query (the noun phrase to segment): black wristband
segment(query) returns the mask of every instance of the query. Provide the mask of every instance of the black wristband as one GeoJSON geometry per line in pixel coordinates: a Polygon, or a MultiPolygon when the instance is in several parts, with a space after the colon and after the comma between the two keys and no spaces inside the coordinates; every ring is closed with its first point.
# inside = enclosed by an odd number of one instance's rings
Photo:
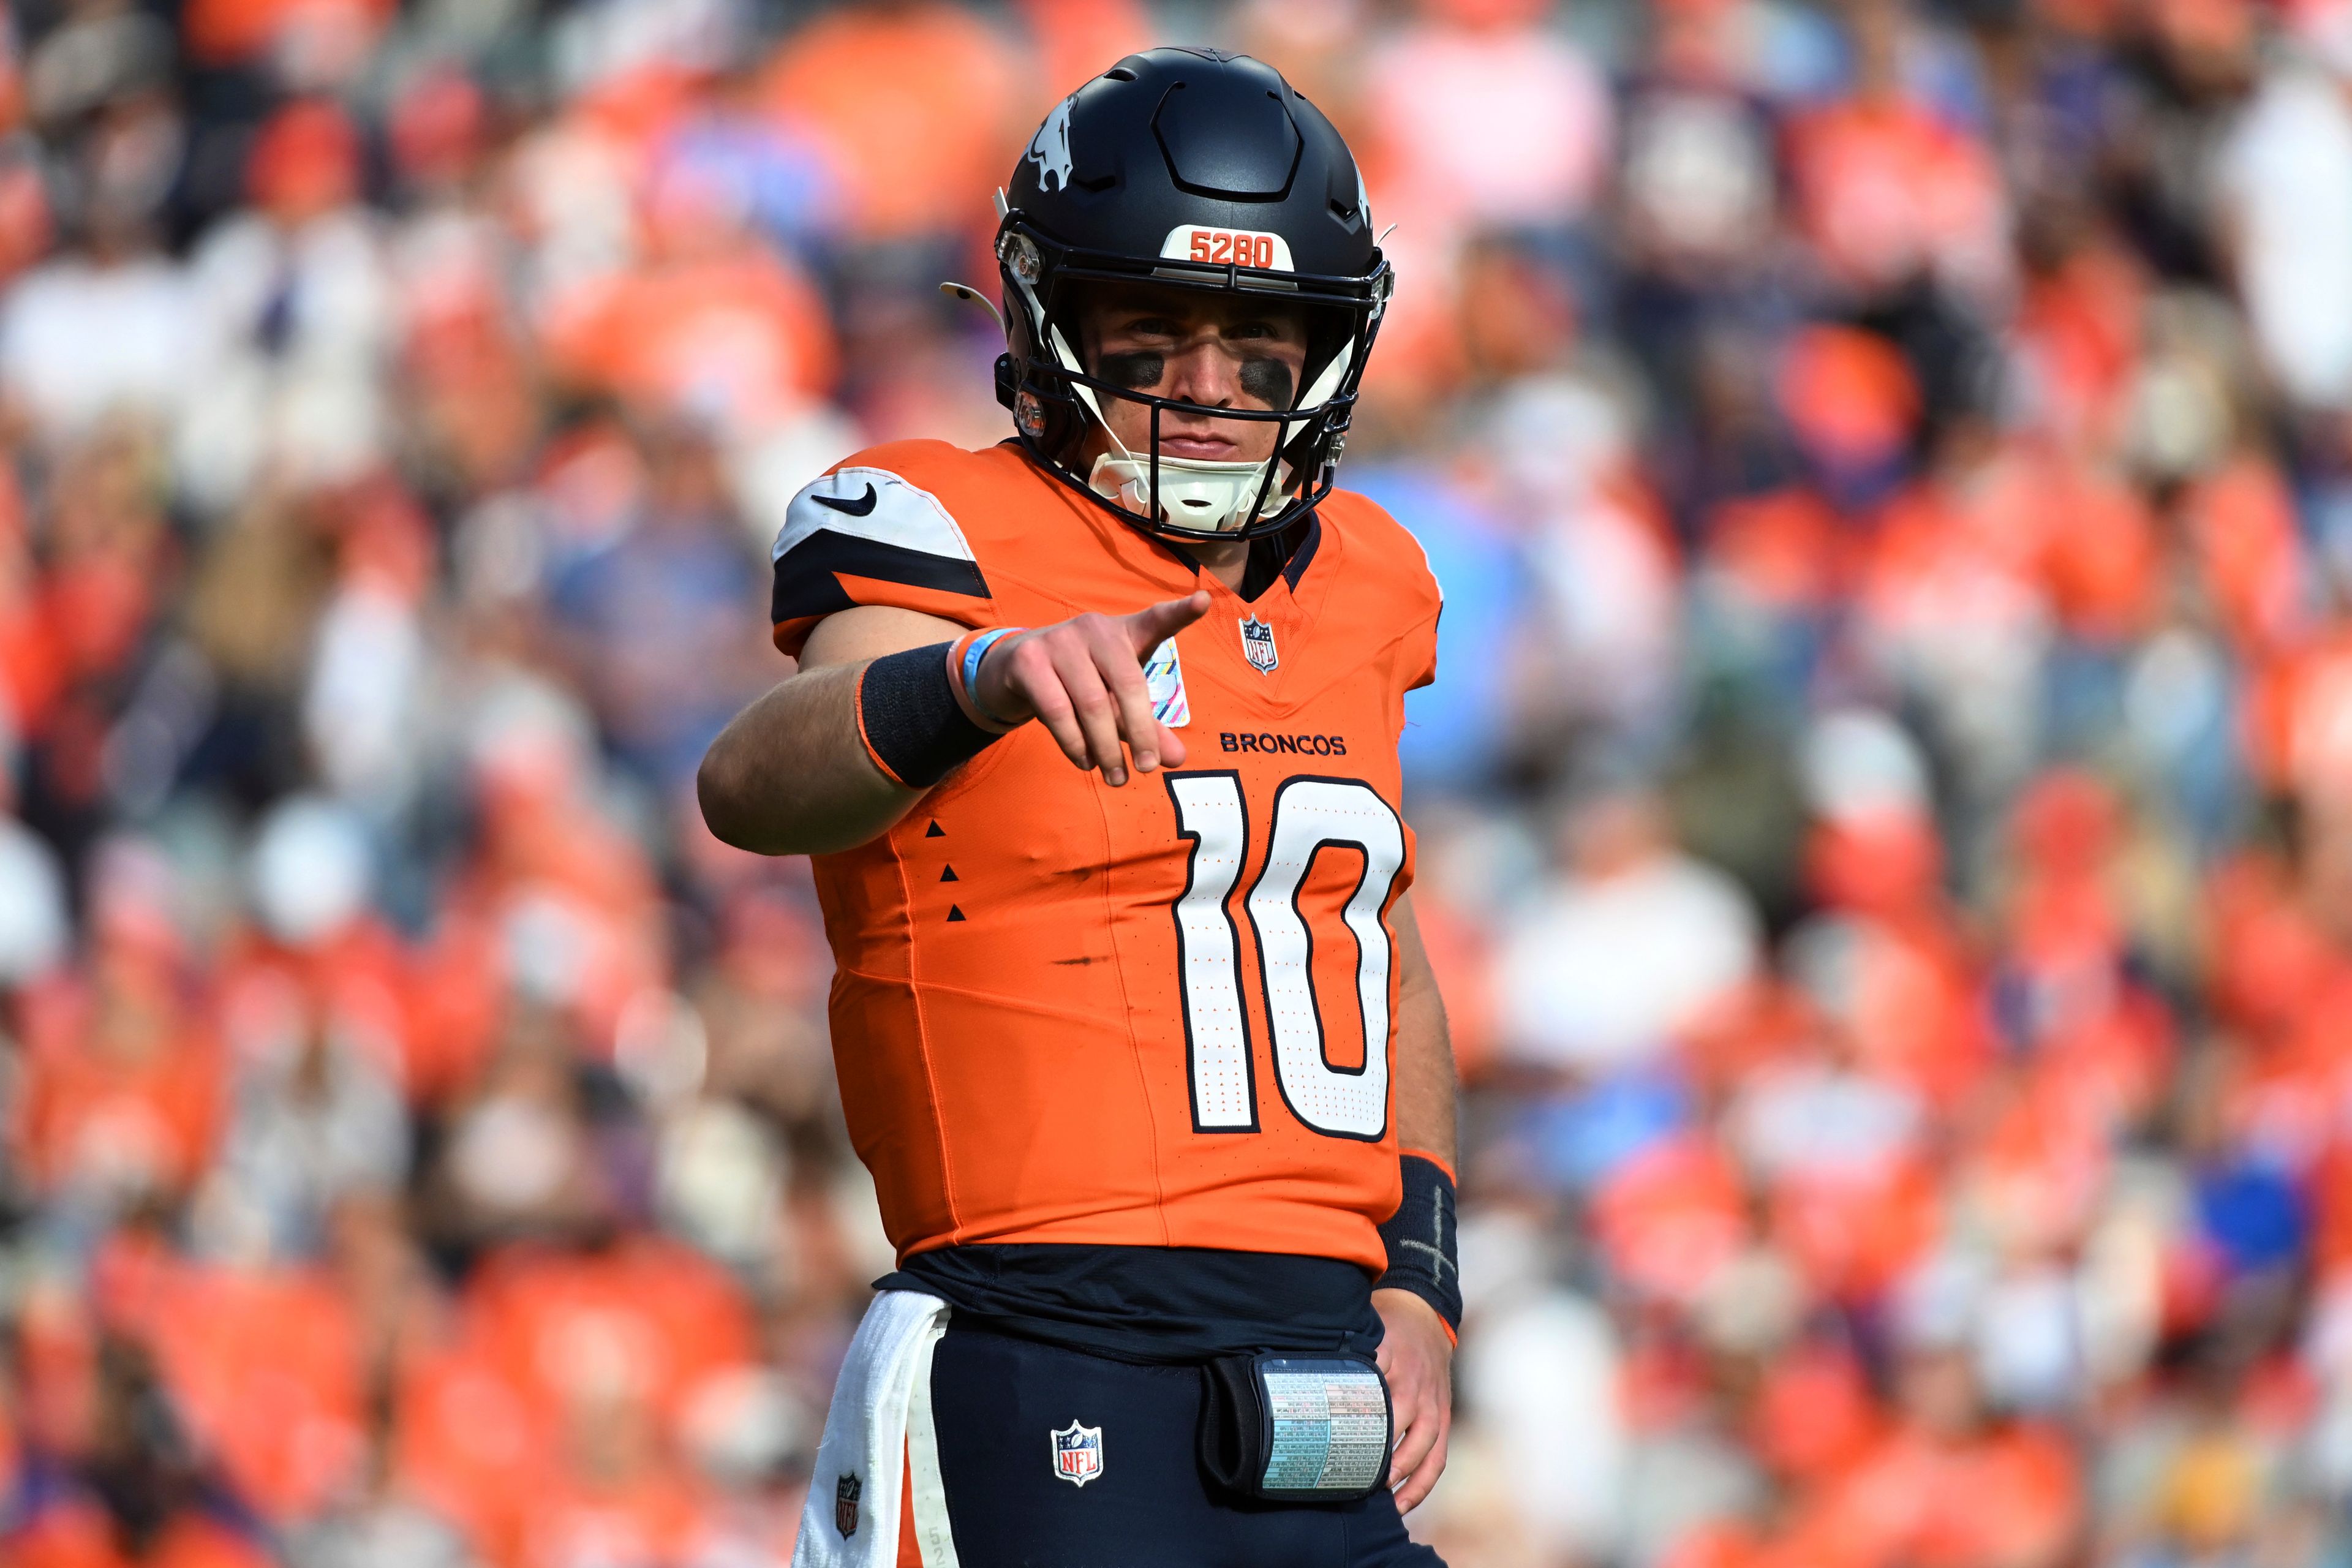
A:
{"type": "Polygon", "coordinates": [[[1374,1289],[1401,1289],[1419,1296],[1439,1313],[1450,1329],[1459,1331],[1463,1307],[1458,1269],[1455,1183],[1437,1163],[1423,1156],[1408,1153],[1401,1155],[1402,1198],[1395,1214],[1379,1230],[1388,1252],[1388,1270],[1375,1282],[1374,1289]]]}
{"type": "Polygon", "coordinates": [[[940,643],[877,658],[867,664],[862,673],[857,696],[859,727],[868,752],[888,776],[908,788],[927,788],[1002,736],[974,723],[956,700],[945,663],[950,644],[940,643]]]}

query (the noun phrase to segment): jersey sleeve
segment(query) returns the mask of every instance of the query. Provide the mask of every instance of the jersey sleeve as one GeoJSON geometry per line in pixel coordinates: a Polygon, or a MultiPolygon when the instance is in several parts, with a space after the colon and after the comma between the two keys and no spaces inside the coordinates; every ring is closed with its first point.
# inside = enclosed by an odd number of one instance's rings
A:
{"type": "Polygon", "coordinates": [[[913,610],[974,626],[990,623],[991,591],[965,532],[939,497],[891,468],[853,459],[802,489],[791,502],[772,550],[772,618],[775,646],[786,655],[798,657],[813,627],[827,616],[858,605],[887,605],[913,610]]]}

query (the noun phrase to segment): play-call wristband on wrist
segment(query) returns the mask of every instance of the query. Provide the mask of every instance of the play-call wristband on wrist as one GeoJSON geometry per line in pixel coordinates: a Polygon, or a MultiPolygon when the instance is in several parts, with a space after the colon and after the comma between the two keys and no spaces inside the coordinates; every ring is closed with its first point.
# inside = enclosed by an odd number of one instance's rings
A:
{"type": "Polygon", "coordinates": [[[993,714],[980,699],[977,688],[978,675],[987,651],[997,642],[1025,628],[1008,626],[983,629],[966,634],[950,647],[948,662],[957,695],[977,722],[1003,733],[1019,726],[993,714]]]}

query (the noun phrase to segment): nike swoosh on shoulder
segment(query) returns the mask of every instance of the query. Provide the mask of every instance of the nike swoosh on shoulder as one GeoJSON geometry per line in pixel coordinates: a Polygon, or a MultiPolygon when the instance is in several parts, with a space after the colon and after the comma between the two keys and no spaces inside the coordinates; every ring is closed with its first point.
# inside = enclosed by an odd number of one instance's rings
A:
{"type": "Polygon", "coordinates": [[[854,500],[817,494],[809,498],[819,504],[847,515],[862,517],[871,514],[875,510],[878,498],[877,488],[868,481],[861,496],[854,500]]]}

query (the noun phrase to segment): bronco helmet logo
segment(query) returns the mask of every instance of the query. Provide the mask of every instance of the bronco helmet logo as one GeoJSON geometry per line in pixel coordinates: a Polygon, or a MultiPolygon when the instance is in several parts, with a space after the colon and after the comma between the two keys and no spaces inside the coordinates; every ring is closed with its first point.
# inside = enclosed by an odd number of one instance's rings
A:
{"type": "Polygon", "coordinates": [[[1047,192],[1067,190],[1075,165],[1070,142],[1070,123],[1074,97],[1063,100],[1035,133],[1024,156],[1038,164],[1040,188],[1047,192]]]}

